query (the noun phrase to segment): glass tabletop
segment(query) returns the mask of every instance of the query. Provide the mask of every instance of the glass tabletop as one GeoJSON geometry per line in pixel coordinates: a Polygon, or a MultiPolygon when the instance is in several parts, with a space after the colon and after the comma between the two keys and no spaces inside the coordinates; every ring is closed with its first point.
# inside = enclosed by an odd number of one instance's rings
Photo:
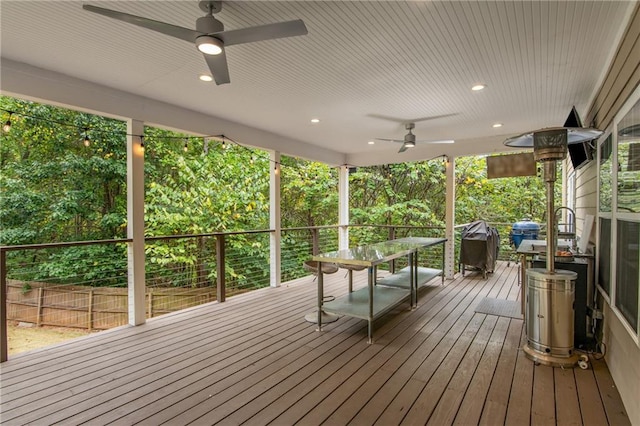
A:
{"type": "Polygon", "coordinates": [[[420,248],[442,243],[447,240],[443,238],[435,238],[409,237],[407,238],[398,239],[378,243],[325,253],[316,255],[311,258],[315,261],[339,263],[355,265],[359,265],[371,267],[409,254],[420,248]]]}

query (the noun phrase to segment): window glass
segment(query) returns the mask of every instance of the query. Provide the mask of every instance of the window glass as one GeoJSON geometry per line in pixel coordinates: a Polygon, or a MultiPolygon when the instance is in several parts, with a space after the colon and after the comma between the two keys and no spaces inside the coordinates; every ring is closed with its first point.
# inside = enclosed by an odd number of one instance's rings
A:
{"type": "Polygon", "coordinates": [[[638,290],[640,279],[639,271],[640,257],[639,249],[640,239],[640,222],[634,222],[622,220],[618,220],[617,225],[617,253],[616,268],[617,272],[616,289],[616,305],[630,325],[636,330],[638,325],[638,290]]]}
{"type": "Polygon", "coordinates": [[[600,186],[599,197],[600,205],[599,210],[602,212],[611,212],[612,196],[612,166],[613,162],[612,153],[612,137],[610,134],[605,141],[600,146],[600,173],[599,180],[600,186]]]}
{"type": "Polygon", "coordinates": [[[617,170],[617,208],[619,212],[640,212],[640,101],[625,116],[618,125],[617,150],[617,160],[618,165],[617,170]]]}
{"type": "Polygon", "coordinates": [[[598,255],[599,266],[598,271],[598,282],[608,296],[610,294],[610,282],[611,260],[611,220],[606,218],[600,218],[600,235],[598,255]]]}

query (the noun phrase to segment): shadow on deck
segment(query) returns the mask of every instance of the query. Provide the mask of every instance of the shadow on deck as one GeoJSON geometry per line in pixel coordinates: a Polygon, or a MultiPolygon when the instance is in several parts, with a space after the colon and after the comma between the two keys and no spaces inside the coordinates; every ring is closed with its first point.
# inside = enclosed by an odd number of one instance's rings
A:
{"type": "MultiPolygon", "coordinates": [[[[302,318],[315,307],[316,286],[310,277],[230,298],[224,304],[212,303],[156,318],[139,327],[122,327],[45,349],[14,356],[2,366],[2,423],[6,425],[32,423],[95,424],[188,424],[321,424],[337,425],[446,424],[630,424],[604,361],[592,360],[590,370],[549,368],[532,364],[519,348],[523,342],[523,320],[474,312],[477,305],[484,297],[518,300],[517,266],[499,262],[496,272],[483,280],[481,274],[469,273],[441,285],[438,277],[421,291],[418,308],[410,312],[408,303],[375,322],[374,344],[367,344],[367,321],[345,317],[324,326],[321,334],[302,318]]],[[[339,296],[348,290],[343,271],[325,277],[325,295],[339,296]]],[[[355,274],[355,288],[366,285],[366,271],[355,274]]]]}

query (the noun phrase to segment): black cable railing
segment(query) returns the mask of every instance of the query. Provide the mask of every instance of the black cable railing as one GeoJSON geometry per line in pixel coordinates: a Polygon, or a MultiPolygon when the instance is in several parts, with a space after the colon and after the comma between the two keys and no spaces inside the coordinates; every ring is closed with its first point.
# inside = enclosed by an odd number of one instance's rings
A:
{"type": "MultiPolygon", "coordinates": [[[[0,246],[0,276],[2,339],[0,353],[3,362],[7,357],[7,322],[26,322],[41,326],[45,325],[101,330],[128,323],[128,244],[132,243],[131,239],[106,240],[10,246],[0,246]]],[[[225,302],[225,297],[269,286],[275,282],[270,270],[271,243],[275,230],[261,230],[205,233],[194,235],[180,235],[149,237],[145,238],[145,260],[146,316],[149,318],[211,301],[225,302]]],[[[280,235],[281,244],[280,261],[281,281],[285,282],[309,275],[302,264],[314,254],[337,250],[340,230],[346,228],[336,225],[282,228],[280,235]]],[[[444,228],[429,226],[348,225],[350,247],[410,236],[440,237],[444,236],[444,228]]]]}

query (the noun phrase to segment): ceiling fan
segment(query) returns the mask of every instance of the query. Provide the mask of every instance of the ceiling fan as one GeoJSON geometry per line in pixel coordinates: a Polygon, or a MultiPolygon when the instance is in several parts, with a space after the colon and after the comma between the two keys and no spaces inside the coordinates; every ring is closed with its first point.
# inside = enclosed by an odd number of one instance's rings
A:
{"type": "Polygon", "coordinates": [[[421,143],[446,144],[450,144],[455,142],[452,140],[422,141],[416,141],[415,135],[411,132],[415,127],[415,123],[409,122],[410,123],[405,123],[405,127],[408,131],[403,140],[393,139],[379,138],[375,138],[378,140],[395,142],[403,144],[398,152],[401,153],[407,150],[407,149],[415,147],[416,143],[421,143]]]}
{"type": "Polygon", "coordinates": [[[223,2],[207,0],[199,2],[199,8],[207,14],[196,20],[196,29],[194,30],[121,12],[90,5],[84,4],[82,9],[155,31],[177,38],[194,43],[203,54],[217,85],[229,83],[230,79],[225,52],[225,47],[247,43],[308,34],[307,28],[302,20],[295,20],[233,30],[224,31],[224,25],[212,15],[221,11],[223,2]]]}

